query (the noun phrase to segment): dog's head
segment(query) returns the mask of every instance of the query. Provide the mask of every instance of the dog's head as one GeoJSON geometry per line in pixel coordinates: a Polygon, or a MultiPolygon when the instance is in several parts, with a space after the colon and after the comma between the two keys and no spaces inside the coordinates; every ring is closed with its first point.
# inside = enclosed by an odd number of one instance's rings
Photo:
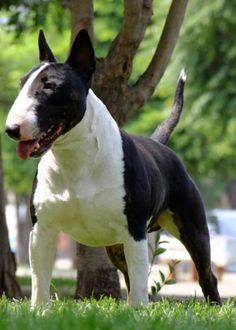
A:
{"type": "Polygon", "coordinates": [[[73,44],[68,58],[65,63],[57,63],[53,54],[46,41],[44,34],[40,31],[38,40],[39,44],[39,52],[40,64],[35,67],[30,71],[21,79],[20,90],[18,95],[8,115],[6,123],[6,132],[12,138],[19,141],[17,149],[18,156],[23,159],[31,157],[39,157],[47,151],[58,137],[64,134],[81,121],[86,110],[86,99],[88,91],[91,85],[91,81],[95,68],[95,56],[91,41],[86,30],[81,30],[78,34],[73,44]]]}

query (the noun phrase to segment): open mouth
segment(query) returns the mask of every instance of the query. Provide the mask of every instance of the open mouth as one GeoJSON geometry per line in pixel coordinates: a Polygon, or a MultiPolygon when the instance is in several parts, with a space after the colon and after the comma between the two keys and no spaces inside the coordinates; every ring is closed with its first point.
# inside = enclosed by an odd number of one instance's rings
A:
{"type": "Polygon", "coordinates": [[[43,132],[37,139],[25,141],[20,141],[18,144],[17,149],[17,153],[19,157],[19,158],[24,159],[24,160],[29,158],[30,157],[38,157],[45,153],[51,146],[55,140],[56,140],[59,136],[62,131],[63,127],[62,123],[58,125],[52,126],[46,131],[48,132],[43,132]]]}

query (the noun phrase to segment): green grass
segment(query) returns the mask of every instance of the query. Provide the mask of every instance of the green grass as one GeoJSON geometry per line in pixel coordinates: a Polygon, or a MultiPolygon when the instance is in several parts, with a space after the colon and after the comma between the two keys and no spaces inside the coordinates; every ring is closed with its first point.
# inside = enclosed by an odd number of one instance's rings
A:
{"type": "Polygon", "coordinates": [[[40,306],[35,311],[30,311],[29,304],[27,300],[11,302],[4,297],[0,301],[0,329],[9,330],[32,330],[77,329],[85,330],[89,329],[94,330],[110,330],[114,329],[127,330],[159,329],[167,330],[171,329],[178,330],[199,330],[203,329],[226,330],[236,329],[236,308],[233,301],[226,302],[222,308],[218,306],[209,307],[206,303],[194,301],[176,302],[168,300],[163,300],[157,303],[152,303],[146,308],[142,306],[136,309],[131,308],[121,301],[117,302],[111,299],[103,299],[99,301],[91,300],[81,301],[77,302],[73,300],[57,301],[52,302],[47,308],[40,306]]]}
{"type": "MultiPolygon", "coordinates": [[[[65,278],[53,278],[52,281],[53,286],[61,288],[60,287],[66,286],[69,287],[74,287],[74,289],[76,285],[76,281],[75,279],[65,278]]],[[[31,286],[31,277],[27,276],[21,276],[16,278],[20,286],[31,286]]]]}
{"type": "MultiPolygon", "coordinates": [[[[50,285],[51,293],[55,295],[55,294],[61,299],[65,298],[66,297],[74,297],[75,289],[76,285],[76,281],[75,279],[65,278],[53,278],[50,285]]],[[[30,295],[31,281],[31,277],[26,276],[22,276],[17,278],[17,280],[22,290],[23,294],[23,296],[29,297],[30,295]]]]}

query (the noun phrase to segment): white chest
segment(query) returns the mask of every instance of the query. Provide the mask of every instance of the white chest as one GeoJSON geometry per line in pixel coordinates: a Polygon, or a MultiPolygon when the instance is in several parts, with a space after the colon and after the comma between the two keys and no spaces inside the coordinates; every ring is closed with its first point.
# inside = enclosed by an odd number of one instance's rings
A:
{"type": "Polygon", "coordinates": [[[50,195],[52,193],[46,195],[41,185],[39,185],[35,193],[35,203],[38,221],[50,226],[54,226],[58,230],[60,230],[68,234],[81,243],[92,246],[101,246],[114,244],[122,241],[122,236],[127,226],[127,222],[123,212],[124,208],[124,201],[120,190],[108,188],[91,193],[91,187],[86,192],[84,189],[83,194],[78,196],[72,195],[67,189],[61,194],[50,195]],[[45,198],[47,196],[51,198],[45,198]]]}
{"type": "Polygon", "coordinates": [[[127,221],[124,211],[125,206],[124,170],[122,144],[119,130],[110,117],[107,113],[102,117],[100,113],[94,124],[94,116],[88,115],[85,119],[83,125],[87,125],[90,129],[83,127],[75,127],[71,133],[42,158],[38,170],[38,182],[34,197],[34,205],[38,222],[47,226],[52,226],[67,233],[80,242],[92,246],[103,246],[122,242],[122,235],[127,232],[127,221]]]}

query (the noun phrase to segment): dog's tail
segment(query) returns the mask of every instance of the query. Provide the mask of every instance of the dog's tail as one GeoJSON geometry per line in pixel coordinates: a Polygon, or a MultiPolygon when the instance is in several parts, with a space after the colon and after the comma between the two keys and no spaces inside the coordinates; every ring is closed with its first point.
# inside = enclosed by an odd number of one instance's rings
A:
{"type": "Polygon", "coordinates": [[[167,144],[171,134],[178,123],[182,112],[184,101],[184,87],[186,79],[186,74],[184,69],[182,69],[179,77],[177,85],[173,104],[171,112],[169,117],[162,123],[158,126],[150,138],[162,144],[167,144]]]}

